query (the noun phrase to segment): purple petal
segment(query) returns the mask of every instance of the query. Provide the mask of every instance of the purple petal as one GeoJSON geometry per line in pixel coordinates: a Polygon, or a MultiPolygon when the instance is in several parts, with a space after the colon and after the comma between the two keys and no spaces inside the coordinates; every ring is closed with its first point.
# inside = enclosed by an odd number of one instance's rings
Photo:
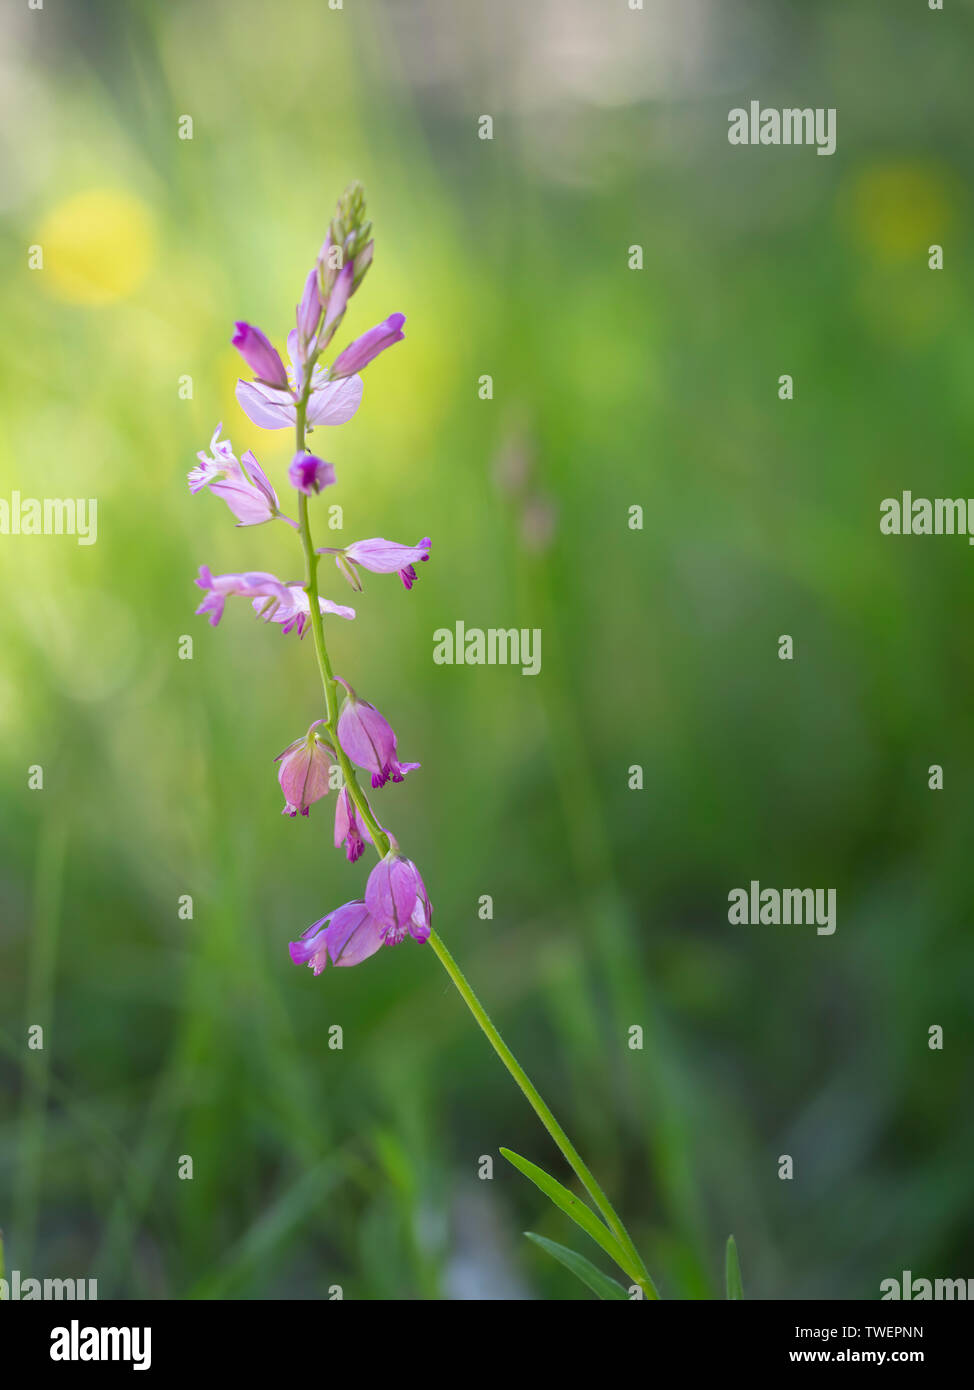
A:
{"type": "Polygon", "coordinates": [[[321,313],[321,303],[318,288],[318,274],[316,266],[309,273],[296,314],[296,324],[299,335],[306,341],[310,340],[315,333],[321,313]]]}
{"type": "Polygon", "coordinates": [[[285,799],[284,814],[293,817],[299,812],[307,817],[312,804],[327,795],[330,789],[330,774],[332,758],[327,746],[314,734],[313,725],[308,735],[288,747],[276,760],[280,762],[278,780],[285,799]]]}
{"type": "Polygon", "coordinates": [[[282,361],[276,350],[262,331],[245,322],[237,322],[232,340],[233,345],[251,368],[255,376],[273,386],[287,387],[287,375],[282,361]]]}
{"type": "Polygon", "coordinates": [[[209,488],[211,492],[225,501],[241,526],[260,524],[274,518],[275,510],[263,493],[249,484],[241,476],[240,480],[229,480],[212,483],[209,488]]]}
{"type": "MultiPolygon", "coordinates": [[[[301,636],[310,617],[310,607],[307,594],[300,585],[283,586],[279,604],[265,613],[263,598],[255,599],[253,606],[256,613],[267,620],[281,625],[285,635],[295,628],[301,636]]],[[[350,620],[355,619],[355,610],[350,607],[336,604],[329,600],[319,597],[319,604],[322,614],[330,614],[350,620]]]]}
{"type": "Polygon", "coordinates": [[[364,902],[358,900],[347,904],[335,912],[328,933],[328,951],[335,966],[352,966],[360,963],[377,952],[384,943],[383,929],[370,914],[364,902]]]}
{"type": "Polygon", "coordinates": [[[355,415],[361,402],[363,387],[361,378],[353,375],[339,381],[326,381],[322,385],[312,388],[308,403],[307,420],[309,424],[334,426],[345,423],[355,415]]]}
{"type": "Polygon", "coordinates": [[[366,332],[344,349],[332,365],[331,376],[333,380],[359,372],[384,350],[405,338],[401,328],[405,321],[405,315],[396,313],[366,332]]]}
{"type": "Polygon", "coordinates": [[[300,452],[294,456],[288,472],[289,479],[294,487],[308,495],[320,492],[323,487],[334,484],[336,480],[334,465],[306,452],[300,452]]]}
{"type": "Polygon", "coordinates": [[[309,964],[317,977],[327,964],[327,926],[334,913],[316,922],[303,933],[298,942],[289,942],[289,953],[294,964],[309,964]]]}
{"type": "Polygon", "coordinates": [[[372,843],[372,838],[367,826],[358,822],[356,809],[346,786],[339,793],[336,806],[334,832],[334,844],[337,849],[344,843],[346,847],[346,856],[350,862],[355,862],[363,852],[365,842],[372,843]]]}
{"type": "Polygon", "coordinates": [[[349,699],[344,702],[338,724],[338,735],[342,746],[349,758],[359,766],[371,772],[374,778],[383,776],[391,759],[395,757],[397,741],[393,730],[381,714],[367,702],[349,699]]]}
{"type": "Polygon", "coordinates": [[[355,542],[345,548],[346,557],[373,573],[395,573],[412,564],[428,560],[431,546],[431,540],[427,537],[413,546],[392,542],[379,537],[355,542]]]}
{"type": "Polygon", "coordinates": [[[419,877],[412,862],[393,855],[385,858],[374,868],[367,882],[365,901],[371,913],[385,930],[388,938],[398,943],[407,932],[417,901],[419,877]]]}
{"type": "Polygon", "coordinates": [[[354,271],[354,266],[353,262],[348,262],[343,267],[336,279],[329,295],[322,333],[324,334],[344,313],[351,290],[354,271]]]}
{"type": "Polygon", "coordinates": [[[252,421],[263,428],[278,429],[295,425],[296,409],[291,391],[273,389],[258,383],[238,379],[235,392],[239,404],[252,421]]]}
{"type": "Polygon", "coordinates": [[[245,473],[249,478],[254,486],[262,493],[275,511],[277,507],[278,501],[275,491],[252,451],[248,451],[240,457],[245,473]]]}
{"type": "Polygon", "coordinates": [[[293,393],[289,390],[270,388],[259,382],[249,382],[239,379],[235,391],[238,402],[253,421],[265,428],[276,429],[294,425],[296,418],[296,408],[293,393]]]}

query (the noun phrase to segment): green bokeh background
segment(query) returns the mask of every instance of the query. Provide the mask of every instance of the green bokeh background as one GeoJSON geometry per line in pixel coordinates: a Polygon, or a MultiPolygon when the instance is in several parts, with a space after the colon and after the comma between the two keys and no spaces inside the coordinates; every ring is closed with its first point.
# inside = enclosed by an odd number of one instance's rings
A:
{"type": "Polygon", "coordinates": [[[282,526],[238,531],[218,499],[188,495],[184,476],[220,419],[239,453],[251,446],[284,493],[291,438],[252,427],[233,401],[232,320],[246,317],[281,342],[338,193],[352,177],[367,185],[376,261],[345,323],[353,333],[402,310],[408,338],[369,368],[359,415],[313,441],[338,470],[344,538],[434,539],[414,591],[371,577],[352,624],[327,624],[336,668],[391,718],[420,772],[378,794],[380,812],[424,871],[441,934],[629,1224],[665,1297],[720,1297],[726,1233],[736,1233],[749,1298],[877,1298],[882,1278],[974,1275],[972,1222],[972,553],[962,538],[886,538],[877,529],[884,496],[971,496],[974,423],[971,244],[970,4],[707,2],[374,3],[291,0],[272,21],[259,3],[46,3],[4,13],[0,139],[4,324],[0,342],[0,496],[98,497],[98,540],[0,536],[0,1210],[8,1267],[36,1276],[97,1277],[100,1296],[306,1298],[581,1298],[589,1295],[519,1233],[583,1240],[496,1153],[502,1144],[569,1176],[430,953],[411,943],[319,980],[289,963],[286,943],[365,881],[331,846],[331,804],[294,823],[282,817],[273,756],[321,713],[312,650],[231,604],[217,631],[194,615],[196,566],[301,572],[295,537],[282,526]],[[728,146],[727,110],[749,101],[837,108],[838,152],[728,146]],[[837,888],[838,931],[728,925],[727,892],[750,881],[837,888]],[[433,665],[433,631],[461,619],[469,626],[542,628],[543,671],[433,665]],[[795,401],[777,399],[779,374],[794,374],[795,401]],[[927,269],[929,244],[944,245],[944,271],[927,269]],[[777,660],[781,633],[795,638],[794,662],[777,660]]]}

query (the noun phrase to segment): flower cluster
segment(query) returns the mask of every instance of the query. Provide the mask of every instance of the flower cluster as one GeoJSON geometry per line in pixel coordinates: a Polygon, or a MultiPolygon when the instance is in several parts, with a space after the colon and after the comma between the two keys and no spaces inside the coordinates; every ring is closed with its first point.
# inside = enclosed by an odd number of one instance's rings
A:
{"type": "Polygon", "coordinates": [[[307,276],[287,343],[288,368],[270,339],[257,326],[238,321],[232,341],[254,377],[237,383],[236,398],[251,421],[265,429],[295,428],[295,450],[286,473],[297,505],[297,521],[283,513],[275,489],[251,450],[237,458],[218,424],[209,446],[187,477],[193,494],[205,489],[225,502],[241,527],[280,519],[300,534],[307,568],[306,583],[287,582],[266,571],[248,571],[217,575],[201,565],[196,583],[206,594],[196,611],[218,626],[228,597],[246,597],[259,617],[301,637],[311,630],[323,683],[326,713],[276,757],[286,817],[308,816],[312,805],[337,788],[333,843],[354,863],[371,844],[379,858],[366,883],[364,899],[350,901],[314,923],[290,948],[291,959],[320,973],[327,963],[350,966],[409,936],[422,943],[430,936],[432,908],[418,868],[401,854],[394,837],[380,825],[354,768],[369,773],[373,790],[401,781],[420,764],[399,760],[397,736],[383,715],[332,672],[325,642],[323,616],[355,619],[355,610],[319,595],[317,574],[320,555],[333,555],[340,574],[357,590],[363,588],[360,573],[397,574],[408,591],[416,580],[416,564],[429,560],[429,537],[412,546],[374,537],[339,548],[313,548],[309,500],[336,482],[336,466],[306,449],[306,437],[315,427],[342,425],[356,413],[364,393],[361,373],[382,351],[403,339],[404,315],[394,313],[350,343],[326,366],[321,360],[344,318],[349,302],[372,263],[373,243],[361,186],[352,184],[339,201],[322,248],[307,276]]]}

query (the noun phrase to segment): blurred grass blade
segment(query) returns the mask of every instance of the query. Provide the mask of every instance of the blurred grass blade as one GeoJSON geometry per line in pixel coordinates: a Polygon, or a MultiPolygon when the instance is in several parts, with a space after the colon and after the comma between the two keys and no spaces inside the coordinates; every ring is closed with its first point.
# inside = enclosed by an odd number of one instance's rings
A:
{"type": "Polygon", "coordinates": [[[743,1300],[744,1296],[739,1258],[736,1244],[733,1234],[727,1239],[725,1264],[726,1282],[726,1296],[728,1300],[743,1300]]]}
{"type": "Polygon", "coordinates": [[[501,1148],[500,1153],[516,1168],[533,1183],[599,1245],[621,1269],[635,1281],[639,1278],[631,1261],[612,1232],[590,1208],[556,1180],[536,1165],[505,1148],[501,1148]]]}
{"type": "Polygon", "coordinates": [[[525,1233],[526,1237],[536,1244],[574,1274],[579,1280],[585,1284],[602,1300],[628,1301],[629,1295],[622,1285],[602,1272],[586,1258],[569,1248],[529,1231],[525,1233]]]}

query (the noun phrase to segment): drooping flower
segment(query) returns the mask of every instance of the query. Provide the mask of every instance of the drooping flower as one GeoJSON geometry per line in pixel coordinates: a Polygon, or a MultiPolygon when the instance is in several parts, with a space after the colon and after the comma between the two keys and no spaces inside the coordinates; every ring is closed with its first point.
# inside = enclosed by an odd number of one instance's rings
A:
{"type": "Polygon", "coordinates": [[[320,492],[323,487],[334,484],[336,480],[334,465],[308,452],[300,452],[295,454],[288,472],[289,479],[295,488],[308,495],[320,492]]]}
{"type": "Polygon", "coordinates": [[[311,804],[328,794],[330,773],[335,759],[334,749],[317,735],[316,730],[324,721],[319,719],[311,725],[306,734],[289,745],[274,761],[279,762],[278,779],[286,801],[282,814],[293,818],[297,813],[308,816],[311,804]]]}
{"type": "Polygon", "coordinates": [[[358,766],[370,772],[373,788],[381,788],[391,777],[394,782],[401,782],[407,773],[420,767],[419,763],[402,763],[397,760],[397,738],[390,725],[374,706],[358,698],[347,682],[338,676],[347,693],[339,718],[337,731],[340,744],[349,758],[358,766]]]}
{"type": "Polygon", "coordinates": [[[298,941],[289,944],[290,957],[295,964],[308,964],[316,976],[326,967],[329,956],[335,966],[352,966],[360,963],[375,953],[386,941],[382,927],[373,918],[362,900],[354,900],[335,910],[309,927],[298,941]]]}
{"type": "Polygon", "coordinates": [[[334,842],[336,849],[345,844],[346,856],[349,862],[354,862],[363,854],[365,842],[372,843],[372,837],[366,824],[358,822],[356,808],[346,786],[339,793],[335,813],[334,842]]]}
{"type": "Polygon", "coordinates": [[[210,613],[210,625],[217,626],[223,614],[226,598],[235,595],[251,598],[257,608],[269,602],[280,604],[289,601],[289,592],[287,587],[271,573],[255,571],[214,576],[206,565],[199,568],[199,576],[195,582],[197,586],[207,591],[206,597],[196,610],[197,614],[210,613]]]}
{"type": "Polygon", "coordinates": [[[367,882],[365,900],[369,912],[384,931],[385,939],[397,944],[408,933],[421,943],[428,939],[431,929],[432,908],[420,873],[413,861],[402,857],[394,848],[374,867],[367,882]]]}
{"type": "Polygon", "coordinates": [[[431,545],[430,538],[425,538],[413,546],[392,542],[379,537],[356,542],[341,550],[323,548],[317,552],[335,554],[337,567],[355,588],[361,590],[361,584],[356,575],[342,559],[376,574],[398,573],[407,591],[411,588],[416,579],[415,563],[428,561],[431,545]]]}
{"type": "Polygon", "coordinates": [[[187,474],[190,490],[195,493],[205,487],[225,501],[241,526],[255,525],[277,518],[296,524],[280,512],[276,493],[252,452],[248,450],[238,462],[229,442],[219,440],[222,424],[217,427],[211,442],[212,458],[201,450],[197,456],[201,463],[187,474]]]}
{"type": "Polygon", "coordinates": [[[405,314],[395,313],[365,333],[344,349],[332,365],[330,376],[333,381],[349,376],[360,371],[386,349],[405,338],[401,328],[405,321],[405,314]]]}
{"type": "MultiPolygon", "coordinates": [[[[284,636],[296,629],[299,637],[303,637],[310,619],[310,602],[304,589],[300,584],[281,585],[283,592],[268,599],[259,597],[254,598],[253,607],[258,616],[267,621],[281,625],[284,636]]],[[[319,607],[322,615],[330,614],[351,620],[355,618],[355,612],[353,608],[338,604],[319,596],[319,607]]]]}
{"type": "Polygon", "coordinates": [[[236,322],[232,344],[239,352],[259,380],[273,387],[287,387],[288,379],[281,357],[263,332],[245,322],[236,322]]]}

